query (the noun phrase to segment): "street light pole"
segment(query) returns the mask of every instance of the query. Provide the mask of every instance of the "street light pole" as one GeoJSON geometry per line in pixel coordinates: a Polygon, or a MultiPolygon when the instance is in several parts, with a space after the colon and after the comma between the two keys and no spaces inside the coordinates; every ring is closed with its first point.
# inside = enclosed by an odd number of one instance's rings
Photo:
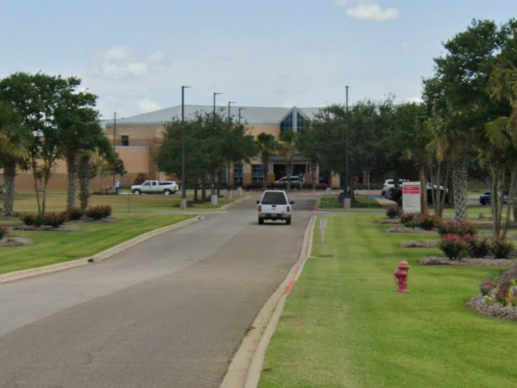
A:
{"type": "MultiPolygon", "coordinates": [[[[114,113],[113,130],[113,150],[116,151],[116,117],[117,113],[115,111],[114,113]]],[[[113,187],[115,187],[116,175],[114,175],[113,178],[113,187]]]]}
{"type": "Polygon", "coordinates": [[[238,110],[238,123],[241,124],[241,111],[245,109],[246,108],[239,107],[238,110]]]}
{"type": "Polygon", "coordinates": [[[227,115],[228,124],[230,124],[231,115],[230,112],[231,108],[231,104],[232,104],[236,103],[233,101],[229,101],[228,104],[228,117],[227,115]]]}
{"type": "Polygon", "coordinates": [[[180,203],[180,210],[187,210],[186,182],[186,138],[184,116],[184,90],[190,86],[181,86],[181,114],[182,136],[182,165],[181,169],[182,191],[180,203]]]}
{"type": "Polygon", "coordinates": [[[350,187],[349,170],[349,144],[348,134],[349,130],[348,115],[348,94],[349,86],[346,86],[345,114],[345,196],[343,201],[343,205],[344,209],[350,209],[351,207],[350,187]]]}
{"type": "MultiPolygon", "coordinates": [[[[218,199],[217,194],[215,188],[216,168],[214,165],[214,168],[212,172],[211,183],[211,204],[213,205],[217,205],[218,203],[218,199]]],[[[214,136],[218,135],[217,134],[216,127],[216,96],[221,94],[223,93],[214,92],[213,95],[213,126],[214,136]]]]}

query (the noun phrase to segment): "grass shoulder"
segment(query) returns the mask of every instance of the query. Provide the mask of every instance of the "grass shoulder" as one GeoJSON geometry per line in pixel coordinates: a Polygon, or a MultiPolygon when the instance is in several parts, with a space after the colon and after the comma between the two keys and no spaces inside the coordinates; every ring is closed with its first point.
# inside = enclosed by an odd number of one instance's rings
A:
{"type": "Polygon", "coordinates": [[[0,247],[0,274],[54,264],[91,256],[148,232],[181,222],[195,216],[185,215],[165,215],[123,214],[118,213],[114,216],[118,222],[108,223],[82,223],[74,224],[80,230],[66,232],[12,231],[12,234],[18,237],[27,237],[34,241],[32,245],[21,247],[0,247]]]}

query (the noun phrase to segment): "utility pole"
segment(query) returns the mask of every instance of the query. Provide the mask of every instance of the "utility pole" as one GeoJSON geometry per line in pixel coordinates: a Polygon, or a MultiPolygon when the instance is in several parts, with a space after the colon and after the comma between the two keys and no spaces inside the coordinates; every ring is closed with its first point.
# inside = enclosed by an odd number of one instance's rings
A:
{"type": "MultiPolygon", "coordinates": [[[[215,181],[217,169],[214,163],[211,180],[211,204],[213,205],[217,205],[218,203],[218,197],[215,188],[215,181]]],[[[215,141],[215,136],[217,136],[216,125],[216,96],[221,94],[223,93],[214,92],[213,95],[213,123],[214,139],[215,141]]]]}
{"type": "MultiPolygon", "coordinates": [[[[113,150],[116,151],[116,115],[117,115],[115,111],[114,113],[113,130],[113,150]]],[[[113,178],[113,187],[115,187],[116,176],[114,173],[113,178]]]]}
{"type": "Polygon", "coordinates": [[[187,86],[181,86],[181,113],[182,135],[182,165],[181,169],[182,191],[180,203],[180,210],[187,210],[186,182],[186,138],[184,116],[184,92],[185,88],[190,88],[187,86]]]}
{"type": "Polygon", "coordinates": [[[349,130],[348,107],[348,94],[349,86],[346,86],[345,112],[345,183],[344,188],[345,194],[343,204],[344,209],[350,209],[351,207],[350,185],[349,172],[349,130]]]}

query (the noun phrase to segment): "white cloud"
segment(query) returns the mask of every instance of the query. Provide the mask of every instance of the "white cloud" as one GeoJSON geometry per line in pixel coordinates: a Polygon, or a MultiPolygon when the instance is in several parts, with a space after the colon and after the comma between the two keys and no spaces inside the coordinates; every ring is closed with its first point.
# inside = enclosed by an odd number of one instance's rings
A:
{"type": "Polygon", "coordinates": [[[147,97],[137,102],[138,107],[142,113],[150,112],[162,109],[164,108],[159,104],[151,100],[151,99],[147,97]]]}
{"type": "Polygon", "coordinates": [[[351,18],[366,21],[385,21],[397,19],[399,16],[399,11],[394,8],[387,8],[383,9],[376,3],[370,0],[335,0],[334,4],[338,7],[345,8],[345,14],[351,18]]]}
{"type": "Polygon", "coordinates": [[[106,52],[105,57],[106,60],[112,62],[117,62],[124,61],[132,57],[133,53],[131,49],[129,47],[125,46],[115,46],[106,52]]]}
{"type": "Polygon", "coordinates": [[[402,51],[407,52],[411,50],[411,48],[409,44],[405,42],[401,42],[403,43],[400,43],[400,47],[402,51]]]}
{"type": "Polygon", "coordinates": [[[149,62],[154,64],[158,64],[163,62],[165,58],[165,54],[164,53],[160,51],[156,51],[151,54],[148,59],[149,62]]]}

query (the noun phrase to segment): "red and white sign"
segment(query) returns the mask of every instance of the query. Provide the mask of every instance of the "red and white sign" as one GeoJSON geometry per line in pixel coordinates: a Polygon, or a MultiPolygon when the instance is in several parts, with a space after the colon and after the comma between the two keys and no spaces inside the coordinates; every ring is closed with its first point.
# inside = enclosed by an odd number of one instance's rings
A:
{"type": "Polygon", "coordinates": [[[421,198],[420,182],[403,182],[402,187],[402,203],[403,211],[409,213],[421,213],[421,203],[420,196],[421,198]]]}

